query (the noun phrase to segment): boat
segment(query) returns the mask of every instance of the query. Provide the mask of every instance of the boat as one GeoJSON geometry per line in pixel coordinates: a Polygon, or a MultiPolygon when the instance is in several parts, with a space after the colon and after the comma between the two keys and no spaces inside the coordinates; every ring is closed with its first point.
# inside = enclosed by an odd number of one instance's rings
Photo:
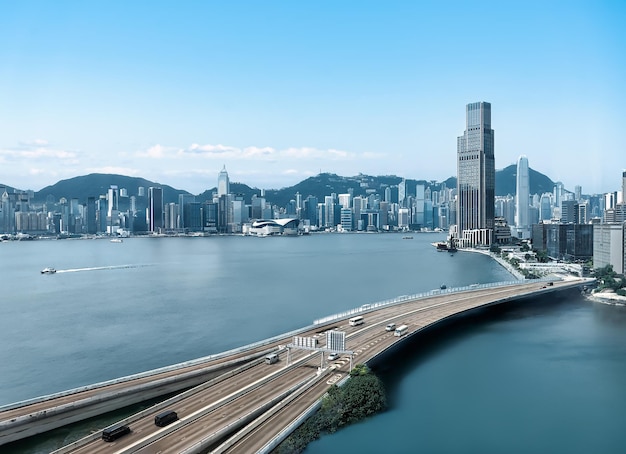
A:
{"type": "Polygon", "coordinates": [[[403,236],[402,239],[413,239],[413,236],[403,236]]]}
{"type": "Polygon", "coordinates": [[[111,239],[110,242],[115,243],[122,243],[123,241],[123,239],[119,238],[113,238],[115,239],[111,239]]]}
{"type": "Polygon", "coordinates": [[[56,273],[56,269],[51,267],[47,267],[42,270],[41,269],[41,274],[52,274],[56,273]]]}
{"type": "Polygon", "coordinates": [[[441,290],[444,290],[448,287],[444,284],[442,284],[440,287],[441,290]]]}

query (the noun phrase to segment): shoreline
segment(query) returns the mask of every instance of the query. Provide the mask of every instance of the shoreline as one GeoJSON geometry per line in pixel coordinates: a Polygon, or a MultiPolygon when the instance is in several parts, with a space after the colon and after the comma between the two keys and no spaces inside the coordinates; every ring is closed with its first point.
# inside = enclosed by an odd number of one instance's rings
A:
{"type": "Polygon", "coordinates": [[[585,297],[589,300],[593,302],[614,306],[626,306],[626,297],[611,292],[611,293],[605,292],[607,293],[594,293],[586,294],[585,297]]]}
{"type": "Polygon", "coordinates": [[[474,248],[459,248],[458,251],[472,252],[482,254],[488,256],[494,260],[498,263],[509,272],[512,276],[521,281],[526,280],[525,276],[517,270],[510,264],[501,258],[496,256],[487,250],[483,250],[474,248]]]}

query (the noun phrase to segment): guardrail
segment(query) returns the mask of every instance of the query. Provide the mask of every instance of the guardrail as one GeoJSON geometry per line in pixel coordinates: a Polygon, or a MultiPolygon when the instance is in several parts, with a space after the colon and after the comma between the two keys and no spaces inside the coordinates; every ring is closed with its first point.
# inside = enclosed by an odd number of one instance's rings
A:
{"type": "MultiPolygon", "coordinates": [[[[514,285],[519,285],[521,281],[505,281],[485,284],[472,284],[468,286],[458,287],[454,288],[438,289],[411,295],[404,295],[388,300],[363,305],[357,308],[352,309],[339,313],[321,318],[314,321],[314,325],[319,325],[338,320],[345,319],[357,314],[363,314],[382,307],[405,303],[411,301],[422,299],[444,294],[458,293],[463,291],[476,290],[499,287],[514,285]]],[[[555,279],[544,278],[532,280],[532,282],[543,282],[554,281],[555,279]]]]}

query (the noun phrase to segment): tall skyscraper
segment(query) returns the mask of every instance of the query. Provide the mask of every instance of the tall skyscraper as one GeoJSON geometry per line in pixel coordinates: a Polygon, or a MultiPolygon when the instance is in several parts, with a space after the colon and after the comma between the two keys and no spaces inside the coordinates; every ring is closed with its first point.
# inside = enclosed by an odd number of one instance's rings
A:
{"type": "Polygon", "coordinates": [[[164,216],[163,193],[163,189],[159,187],[150,187],[148,190],[148,226],[150,231],[160,233],[164,226],[164,216]]]}
{"type": "Polygon", "coordinates": [[[230,193],[229,182],[229,177],[224,165],[223,169],[220,172],[218,176],[218,181],[217,185],[218,197],[229,194],[230,193]]]}
{"type": "Polygon", "coordinates": [[[528,159],[524,156],[520,156],[517,165],[516,192],[516,205],[515,222],[517,229],[517,233],[518,237],[527,239],[530,238],[529,207],[530,196],[529,195],[529,172],[528,159]]]}
{"type": "Polygon", "coordinates": [[[463,135],[457,138],[457,222],[460,239],[465,245],[490,245],[494,224],[495,172],[494,143],[494,131],[491,127],[491,104],[486,102],[477,102],[466,105],[466,129],[463,135]]]}

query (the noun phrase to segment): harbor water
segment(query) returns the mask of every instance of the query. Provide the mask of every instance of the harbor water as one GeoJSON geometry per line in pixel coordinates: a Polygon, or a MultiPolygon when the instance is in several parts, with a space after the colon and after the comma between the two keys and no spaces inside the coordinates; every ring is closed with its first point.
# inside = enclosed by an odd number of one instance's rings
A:
{"type": "MultiPolygon", "coordinates": [[[[405,240],[401,234],[319,234],[301,237],[130,238],[116,244],[105,239],[14,242],[0,244],[1,330],[4,342],[0,345],[0,405],[74,388],[229,350],[311,324],[316,319],[369,303],[440,288],[512,280],[507,271],[487,256],[463,252],[438,252],[430,243],[443,239],[441,234],[424,233],[405,240]],[[44,267],[55,267],[56,274],[40,274],[44,267]]],[[[589,452],[590,445],[601,448],[595,452],[622,452],[626,437],[619,427],[626,408],[626,392],[622,384],[626,375],[626,317],[622,308],[591,303],[576,295],[563,299],[533,301],[464,320],[425,335],[410,355],[379,370],[388,389],[391,408],[382,414],[313,443],[306,452],[381,452],[390,448],[428,452],[589,452]]],[[[69,431],[57,430],[12,448],[14,452],[47,453],[93,427],[96,420],[69,431]]]]}

